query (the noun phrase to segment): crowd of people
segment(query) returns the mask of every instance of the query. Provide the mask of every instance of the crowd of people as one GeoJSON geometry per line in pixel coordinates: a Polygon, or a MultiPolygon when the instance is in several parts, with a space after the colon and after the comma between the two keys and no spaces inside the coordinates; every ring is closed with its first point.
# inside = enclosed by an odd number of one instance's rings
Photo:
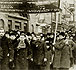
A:
{"type": "Polygon", "coordinates": [[[57,42],[53,43],[54,41],[54,35],[55,37],[54,33],[50,33],[44,34],[43,33],[37,34],[33,33],[35,32],[30,33],[30,32],[25,33],[22,31],[13,31],[13,30],[9,32],[5,32],[3,28],[1,28],[0,31],[0,70],[69,70],[69,68],[73,66],[75,63],[76,65],[76,43],[75,39],[76,35],[75,33],[71,34],[71,31],[59,32],[57,32],[56,41],[57,42]]]}

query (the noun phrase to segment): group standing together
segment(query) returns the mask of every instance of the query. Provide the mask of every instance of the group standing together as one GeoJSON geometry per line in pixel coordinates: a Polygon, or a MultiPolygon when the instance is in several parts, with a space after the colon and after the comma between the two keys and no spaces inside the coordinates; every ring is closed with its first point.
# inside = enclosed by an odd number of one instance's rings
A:
{"type": "Polygon", "coordinates": [[[69,32],[65,31],[67,32],[58,32],[56,38],[56,43],[53,43],[54,39],[54,33],[49,33],[45,34],[41,33],[36,35],[33,31],[32,33],[27,32],[26,35],[23,31],[19,32],[20,31],[15,31],[5,32],[3,28],[1,28],[0,31],[0,70],[69,70],[69,68],[73,66],[76,62],[76,42],[74,40],[75,34],[69,35],[69,32]]]}

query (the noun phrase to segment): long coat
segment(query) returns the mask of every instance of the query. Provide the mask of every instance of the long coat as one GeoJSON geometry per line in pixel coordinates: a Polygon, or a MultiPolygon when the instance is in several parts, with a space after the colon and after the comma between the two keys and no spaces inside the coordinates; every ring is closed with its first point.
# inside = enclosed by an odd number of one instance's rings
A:
{"type": "Polygon", "coordinates": [[[54,57],[53,68],[69,68],[70,66],[70,60],[71,54],[71,50],[70,46],[64,43],[64,40],[60,41],[58,41],[55,46],[55,53],[54,57]]]}
{"type": "Polygon", "coordinates": [[[15,45],[14,47],[15,40],[13,40],[9,39],[8,45],[9,43],[9,50],[8,48],[9,52],[9,68],[12,69],[14,68],[14,49],[15,45]],[[10,62],[10,60],[11,60],[11,61],[10,62]]]}
{"type": "Polygon", "coordinates": [[[0,45],[0,70],[1,70],[1,61],[3,58],[3,51],[0,45]]]}
{"type": "Polygon", "coordinates": [[[8,53],[9,55],[9,50],[7,49],[9,49],[8,45],[9,47],[8,43],[8,39],[4,36],[4,38],[3,36],[1,40],[0,38],[1,46],[1,47],[3,51],[3,59],[1,61],[1,70],[9,70],[9,60],[8,53]]]}
{"type": "Polygon", "coordinates": [[[15,60],[14,58],[15,62],[15,70],[28,70],[28,60],[26,60],[31,58],[31,52],[29,42],[28,44],[27,40],[25,40],[26,48],[22,48],[18,50],[17,47],[20,41],[17,41],[16,43],[15,54],[15,58],[14,56],[15,60]]]}
{"type": "Polygon", "coordinates": [[[69,43],[68,41],[70,48],[71,46],[71,64],[72,66],[75,62],[76,64],[76,43],[74,41],[70,40],[69,39],[69,43]]]}
{"type": "Polygon", "coordinates": [[[44,58],[48,57],[46,56],[47,52],[46,45],[44,42],[38,41],[33,42],[36,44],[33,46],[33,60],[36,65],[44,65],[45,63],[44,62],[44,58]]]}
{"type": "Polygon", "coordinates": [[[52,62],[53,49],[52,43],[52,39],[51,38],[47,38],[45,41],[47,50],[47,61],[46,65],[45,70],[50,70],[50,68],[52,68],[50,64],[50,62],[52,62]],[[47,47],[48,46],[50,47],[47,47]]]}
{"type": "MultiPolygon", "coordinates": [[[[34,48],[33,48],[35,45],[35,40],[31,40],[30,42],[32,54],[31,58],[33,58],[33,54],[34,48]]],[[[34,62],[29,60],[28,64],[29,62],[28,66],[29,64],[29,70],[34,70],[35,64],[34,66],[34,62]]]]}

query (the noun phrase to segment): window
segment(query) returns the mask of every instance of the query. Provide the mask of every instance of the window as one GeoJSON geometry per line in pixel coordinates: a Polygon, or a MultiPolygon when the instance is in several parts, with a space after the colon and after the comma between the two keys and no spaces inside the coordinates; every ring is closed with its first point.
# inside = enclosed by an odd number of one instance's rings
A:
{"type": "Polygon", "coordinates": [[[21,28],[17,25],[15,25],[15,29],[18,30],[21,28]]]}
{"type": "Polygon", "coordinates": [[[4,20],[2,19],[0,19],[0,28],[4,28],[4,20]]]}
{"type": "Polygon", "coordinates": [[[21,22],[15,21],[15,28],[16,30],[20,30],[21,28],[21,22]]]}
{"type": "Polygon", "coordinates": [[[12,20],[8,20],[8,30],[11,30],[12,28],[12,20]]]}
{"type": "Polygon", "coordinates": [[[25,34],[28,30],[27,31],[28,27],[27,29],[27,25],[28,24],[24,23],[24,30],[25,34]]]}
{"type": "Polygon", "coordinates": [[[56,13],[52,13],[52,21],[56,21],[56,13]]]}

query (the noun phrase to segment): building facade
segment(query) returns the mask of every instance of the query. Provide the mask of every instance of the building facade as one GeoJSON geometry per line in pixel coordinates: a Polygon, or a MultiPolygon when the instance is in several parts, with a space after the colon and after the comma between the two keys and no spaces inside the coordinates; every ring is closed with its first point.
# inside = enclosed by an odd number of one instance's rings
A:
{"type": "Polygon", "coordinates": [[[62,16],[61,20],[62,18],[62,23],[70,25],[69,24],[70,22],[74,22],[75,20],[75,16],[74,18],[75,12],[74,14],[75,10],[75,3],[74,5],[75,1],[73,0],[61,0],[60,3],[60,7],[62,10],[62,16]]]}
{"type": "Polygon", "coordinates": [[[55,30],[56,20],[57,19],[58,20],[58,24],[61,24],[61,11],[57,12],[57,13],[55,12],[45,13],[31,14],[30,13],[30,18],[29,22],[30,26],[29,25],[30,29],[29,27],[30,31],[29,29],[30,32],[41,33],[47,33],[55,30]],[[56,18],[56,15],[58,12],[58,18],[56,18]]]}
{"type": "Polygon", "coordinates": [[[31,32],[40,33],[41,33],[45,31],[46,34],[47,29],[46,29],[49,24],[50,26],[51,22],[51,13],[42,13],[40,14],[30,14],[30,18],[29,22],[30,26],[29,25],[30,29],[29,31],[31,32]]]}
{"type": "Polygon", "coordinates": [[[22,17],[17,15],[9,14],[1,13],[0,16],[0,28],[4,28],[6,30],[4,31],[14,30],[18,30],[27,32],[28,30],[28,19],[26,17],[22,17]]]}

